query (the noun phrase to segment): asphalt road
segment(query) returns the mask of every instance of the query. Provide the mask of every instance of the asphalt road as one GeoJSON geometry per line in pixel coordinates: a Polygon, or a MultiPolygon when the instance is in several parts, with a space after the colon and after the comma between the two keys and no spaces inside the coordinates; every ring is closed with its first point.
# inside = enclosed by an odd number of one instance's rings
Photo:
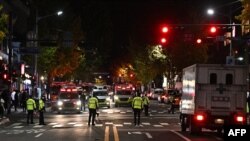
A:
{"type": "Polygon", "coordinates": [[[214,131],[205,130],[199,135],[191,135],[187,132],[180,132],[179,116],[178,111],[174,114],[169,114],[167,110],[168,105],[164,104],[160,104],[156,101],[151,101],[150,112],[150,117],[145,117],[142,113],[141,122],[141,126],[133,126],[133,113],[131,107],[121,107],[115,108],[113,107],[109,109],[103,108],[99,110],[100,116],[96,120],[96,126],[87,126],[88,114],[88,110],[84,111],[80,114],[72,113],[57,114],[57,112],[48,110],[45,114],[45,121],[47,125],[38,125],[38,118],[35,118],[35,125],[27,125],[26,122],[25,113],[21,112],[13,114],[13,116],[7,124],[0,125],[0,139],[6,141],[11,141],[15,140],[22,141],[75,141],[123,141],[171,141],[218,141],[223,140],[221,135],[217,135],[214,131]]]}

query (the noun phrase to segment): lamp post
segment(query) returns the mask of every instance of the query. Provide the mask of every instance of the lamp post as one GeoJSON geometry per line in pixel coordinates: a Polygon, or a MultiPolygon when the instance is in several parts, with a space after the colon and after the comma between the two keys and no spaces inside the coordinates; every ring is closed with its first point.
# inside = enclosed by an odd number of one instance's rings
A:
{"type": "MultiPolygon", "coordinates": [[[[56,11],[58,12],[54,13],[44,16],[39,17],[38,15],[38,11],[36,11],[36,16],[35,27],[35,31],[36,45],[34,46],[38,47],[38,25],[39,21],[40,21],[49,17],[57,15],[58,16],[62,15],[63,13],[63,11],[59,10],[61,11],[56,11]]],[[[35,60],[34,67],[34,76],[36,77],[36,81],[38,81],[37,70],[37,54],[35,54],[34,62],[35,60]]]]}
{"type": "MultiPolygon", "coordinates": [[[[218,14],[228,18],[229,20],[229,24],[231,29],[230,30],[230,39],[231,37],[230,42],[230,48],[229,55],[231,58],[232,54],[232,44],[233,30],[232,16],[231,15],[232,13],[230,9],[230,14],[228,15],[223,14],[219,13],[218,14]]],[[[210,8],[207,10],[207,14],[210,15],[214,15],[215,12],[214,9],[210,8]]]]}

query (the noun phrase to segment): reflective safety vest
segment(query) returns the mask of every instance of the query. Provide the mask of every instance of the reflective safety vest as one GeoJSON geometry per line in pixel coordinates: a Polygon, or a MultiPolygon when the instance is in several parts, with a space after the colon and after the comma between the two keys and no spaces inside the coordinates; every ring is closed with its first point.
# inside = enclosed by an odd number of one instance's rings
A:
{"type": "Polygon", "coordinates": [[[137,109],[142,109],[143,107],[143,99],[141,97],[135,96],[137,97],[134,97],[132,104],[132,108],[137,109]]]}
{"type": "Polygon", "coordinates": [[[41,99],[39,99],[39,110],[43,110],[45,106],[44,101],[41,99]]]}
{"type": "Polygon", "coordinates": [[[88,102],[88,108],[91,109],[95,109],[99,107],[98,101],[96,97],[91,97],[88,102]]]}
{"type": "Polygon", "coordinates": [[[149,105],[149,99],[146,95],[143,99],[143,104],[145,105],[149,105]]]}
{"type": "Polygon", "coordinates": [[[30,98],[26,101],[27,109],[28,110],[34,110],[36,108],[36,104],[35,101],[31,98],[30,98]]]}

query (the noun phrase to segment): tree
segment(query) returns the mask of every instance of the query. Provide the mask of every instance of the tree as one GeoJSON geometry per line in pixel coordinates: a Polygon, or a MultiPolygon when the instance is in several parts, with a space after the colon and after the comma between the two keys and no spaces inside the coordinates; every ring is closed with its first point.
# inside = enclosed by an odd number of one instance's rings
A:
{"type": "Polygon", "coordinates": [[[0,41],[1,43],[4,38],[5,38],[7,31],[8,33],[7,28],[8,15],[6,14],[2,11],[3,7],[0,3],[0,41]]]}
{"type": "Polygon", "coordinates": [[[244,29],[243,33],[244,32],[250,29],[249,25],[250,17],[250,0],[242,0],[241,3],[242,1],[242,6],[243,8],[240,15],[236,16],[236,19],[240,20],[242,23],[244,29]]]}

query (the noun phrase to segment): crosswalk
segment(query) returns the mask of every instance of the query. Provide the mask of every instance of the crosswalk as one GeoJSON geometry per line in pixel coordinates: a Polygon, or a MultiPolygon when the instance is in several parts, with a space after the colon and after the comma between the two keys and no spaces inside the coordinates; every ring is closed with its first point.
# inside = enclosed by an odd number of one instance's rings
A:
{"type": "MultiPolygon", "coordinates": [[[[63,123],[49,122],[51,123],[47,123],[47,125],[39,125],[38,123],[34,124],[26,125],[28,124],[22,123],[14,123],[6,127],[6,129],[14,129],[31,128],[37,129],[42,128],[66,128],[83,127],[88,127],[88,126],[87,122],[69,122],[63,123]]],[[[144,127],[146,128],[151,127],[160,128],[167,127],[175,125],[177,126],[180,124],[178,123],[170,123],[164,122],[154,123],[146,122],[142,122],[140,126],[140,127],[144,127]]],[[[95,125],[95,127],[113,126],[120,127],[134,127],[134,124],[131,122],[124,122],[120,123],[110,122],[98,123],[98,121],[95,125]]]]}

